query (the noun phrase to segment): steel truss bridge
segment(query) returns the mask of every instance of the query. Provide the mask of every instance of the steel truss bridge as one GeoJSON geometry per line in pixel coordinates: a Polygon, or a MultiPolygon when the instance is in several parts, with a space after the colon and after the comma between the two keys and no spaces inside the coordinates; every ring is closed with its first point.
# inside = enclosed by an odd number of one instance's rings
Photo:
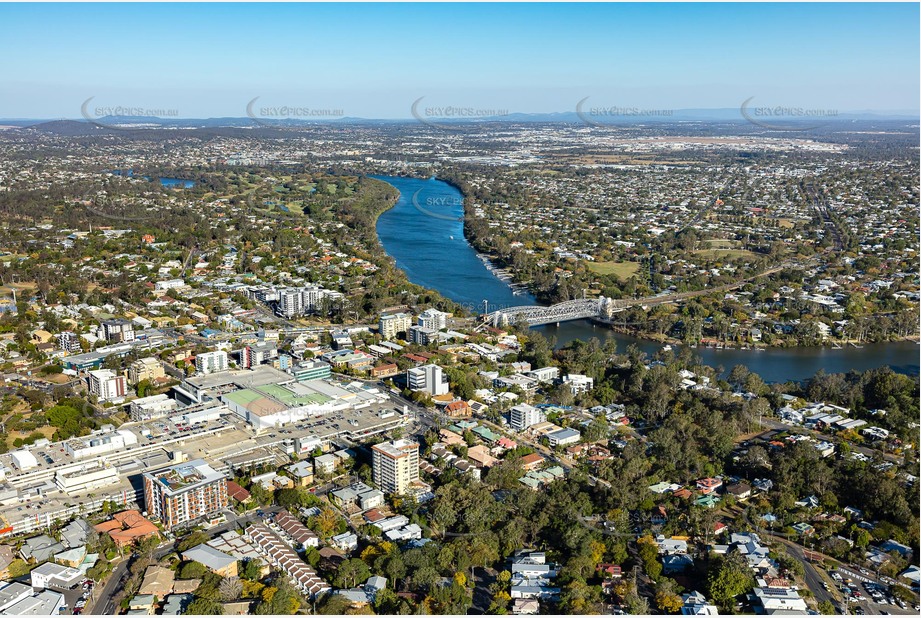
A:
{"type": "Polygon", "coordinates": [[[629,303],[601,297],[596,299],[582,299],[567,301],[549,306],[522,306],[507,308],[495,311],[485,315],[485,321],[494,326],[504,326],[524,321],[530,326],[534,326],[597,317],[608,318],[614,313],[625,310],[629,303]]]}

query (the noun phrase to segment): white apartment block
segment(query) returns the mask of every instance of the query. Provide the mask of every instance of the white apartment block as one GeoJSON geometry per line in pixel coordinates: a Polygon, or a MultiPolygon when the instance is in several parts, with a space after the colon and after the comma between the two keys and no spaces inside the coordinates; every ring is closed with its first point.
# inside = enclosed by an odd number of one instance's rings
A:
{"type": "Polygon", "coordinates": [[[447,317],[450,314],[431,308],[422,312],[417,319],[417,324],[422,327],[432,329],[438,331],[446,328],[447,324],[447,317]]]}
{"type": "Polygon", "coordinates": [[[569,374],[563,378],[563,384],[569,388],[573,395],[584,393],[593,389],[594,385],[594,379],[580,374],[569,374]]]}
{"type": "Polygon", "coordinates": [[[176,289],[181,288],[187,286],[184,280],[180,278],[174,279],[159,281],[155,282],[155,291],[164,291],[172,289],[176,289]]]}
{"type": "Polygon", "coordinates": [[[124,398],[127,390],[126,377],[118,375],[113,370],[103,369],[104,370],[89,371],[88,384],[89,393],[96,395],[100,401],[109,401],[124,398]]]}
{"type": "Polygon", "coordinates": [[[376,444],[372,447],[373,457],[373,481],[384,493],[403,494],[407,492],[411,484],[419,480],[419,444],[403,439],[387,443],[376,444]]]}
{"type": "Polygon", "coordinates": [[[425,392],[433,396],[448,394],[449,389],[449,385],[444,375],[441,367],[435,364],[430,364],[412,368],[407,371],[407,383],[410,390],[425,392]]]}
{"type": "MultiPolygon", "coordinates": [[[[277,290],[277,312],[287,318],[297,317],[316,310],[321,300],[327,295],[327,291],[317,286],[308,286],[300,288],[288,288],[277,290]]],[[[263,294],[262,300],[268,300],[270,295],[263,294]]]]}
{"type": "Polygon", "coordinates": [[[546,367],[535,369],[526,372],[524,373],[542,383],[552,382],[559,377],[559,368],[557,367],[548,366],[546,367]]]}
{"type": "Polygon", "coordinates": [[[520,404],[511,408],[510,413],[510,426],[517,431],[523,431],[533,425],[543,422],[546,419],[544,413],[539,409],[528,404],[520,404]]]}
{"type": "Polygon", "coordinates": [[[302,290],[296,289],[285,289],[278,292],[278,311],[284,316],[288,318],[303,315],[305,311],[304,295],[302,290]]]}
{"type": "Polygon", "coordinates": [[[196,371],[201,374],[207,374],[228,370],[228,354],[224,351],[214,351],[200,354],[196,356],[195,363],[196,371]]]}
{"type": "Polygon", "coordinates": [[[130,407],[130,417],[132,421],[139,422],[168,415],[177,410],[179,406],[178,402],[164,394],[159,394],[132,400],[130,407]]]}

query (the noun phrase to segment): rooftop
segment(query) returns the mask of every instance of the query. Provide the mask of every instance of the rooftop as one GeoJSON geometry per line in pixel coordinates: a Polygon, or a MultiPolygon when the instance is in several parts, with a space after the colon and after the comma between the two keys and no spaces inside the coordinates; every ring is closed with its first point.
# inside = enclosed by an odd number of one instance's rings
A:
{"type": "Polygon", "coordinates": [[[197,459],[187,462],[181,463],[159,470],[151,472],[145,472],[144,476],[158,482],[165,487],[168,493],[173,493],[182,491],[198,485],[210,483],[221,479],[226,476],[216,471],[203,460],[197,459]]]}

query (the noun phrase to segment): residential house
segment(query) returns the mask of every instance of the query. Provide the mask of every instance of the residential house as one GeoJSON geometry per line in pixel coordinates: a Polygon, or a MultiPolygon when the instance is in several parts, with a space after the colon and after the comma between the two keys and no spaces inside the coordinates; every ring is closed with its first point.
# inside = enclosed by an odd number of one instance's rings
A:
{"type": "Polygon", "coordinates": [[[218,575],[225,577],[238,576],[237,560],[235,557],[220,551],[206,544],[201,544],[185,551],[182,555],[183,560],[189,560],[198,562],[204,565],[210,570],[218,575]]]}
{"type": "Polygon", "coordinates": [[[725,491],[728,494],[733,496],[739,500],[744,500],[751,496],[752,490],[751,486],[744,482],[736,482],[726,486],[725,491]]]}

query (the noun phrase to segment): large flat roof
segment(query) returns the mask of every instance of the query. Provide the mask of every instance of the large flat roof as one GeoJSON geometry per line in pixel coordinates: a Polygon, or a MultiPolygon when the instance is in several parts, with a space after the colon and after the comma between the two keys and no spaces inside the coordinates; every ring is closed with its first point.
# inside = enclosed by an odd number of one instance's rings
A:
{"type": "Polygon", "coordinates": [[[188,377],[185,382],[198,389],[216,388],[231,385],[235,385],[241,388],[248,388],[273,384],[282,384],[295,381],[294,377],[269,365],[260,365],[251,369],[233,370],[217,372],[210,374],[188,377]]]}
{"type": "Polygon", "coordinates": [[[183,462],[158,470],[144,473],[144,476],[160,483],[168,493],[177,493],[201,485],[213,482],[222,479],[225,475],[216,471],[201,458],[187,462],[183,462]]]}

